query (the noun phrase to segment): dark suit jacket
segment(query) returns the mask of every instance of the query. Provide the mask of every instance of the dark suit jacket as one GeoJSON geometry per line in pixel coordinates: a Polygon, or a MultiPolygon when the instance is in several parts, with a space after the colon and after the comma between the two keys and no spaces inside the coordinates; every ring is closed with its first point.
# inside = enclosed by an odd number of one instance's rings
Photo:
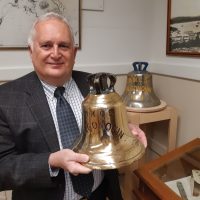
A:
{"type": "MultiPolygon", "coordinates": [[[[65,183],[63,170],[60,170],[59,175],[52,179],[49,174],[48,158],[50,153],[59,150],[59,145],[53,120],[47,100],[41,84],[35,72],[31,72],[31,73],[14,81],[5,84],[0,86],[0,190],[13,190],[13,200],[62,200],[63,198],[65,183]]],[[[108,181],[108,189],[112,200],[122,199],[120,197],[119,185],[116,170],[110,170],[105,172],[105,176],[108,181]]],[[[89,89],[86,79],[87,73],[75,71],[73,71],[73,77],[85,98],[89,90],[89,89]]]]}

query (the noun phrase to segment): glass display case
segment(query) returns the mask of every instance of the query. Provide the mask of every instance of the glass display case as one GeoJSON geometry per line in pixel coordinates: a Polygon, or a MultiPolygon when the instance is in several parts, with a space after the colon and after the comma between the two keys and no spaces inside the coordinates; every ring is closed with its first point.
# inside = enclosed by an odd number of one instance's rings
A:
{"type": "Polygon", "coordinates": [[[200,139],[198,138],[164,155],[157,159],[145,164],[140,168],[134,172],[139,179],[139,184],[138,189],[134,190],[134,194],[138,199],[151,200],[161,200],[159,199],[166,200],[179,200],[183,199],[194,200],[200,200],[199,188],[199,184],[195,185],[197,191],[194,197],[194,184],[192,187],[192,172],[196,171],[200,179],[200,139]]]}

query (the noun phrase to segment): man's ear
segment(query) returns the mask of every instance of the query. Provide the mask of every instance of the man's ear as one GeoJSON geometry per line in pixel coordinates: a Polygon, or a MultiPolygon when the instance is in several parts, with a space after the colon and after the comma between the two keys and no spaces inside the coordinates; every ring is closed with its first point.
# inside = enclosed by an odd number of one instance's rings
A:
{"type": "Polygon", "coordinates": [[[28,50],[30,55],[32,55],[32,49],[30,45],[28,45],[28,50]]]}
{"type": "Polygon", "coordinates": [[[78,48],[76,47],[74,47],[74,58],[75,60],[78,48]]]}

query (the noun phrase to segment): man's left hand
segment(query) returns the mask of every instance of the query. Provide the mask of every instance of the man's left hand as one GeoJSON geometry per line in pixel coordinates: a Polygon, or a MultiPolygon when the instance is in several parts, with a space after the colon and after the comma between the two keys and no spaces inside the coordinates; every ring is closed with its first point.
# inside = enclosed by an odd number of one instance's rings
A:
{"type": "Polygon", "coordinates": [[[147,145],[147,139],[145,133],[140,129],[138,125],[136,125],[129,123],[128,126],[130,130],[133,134],[133,135],[137,137],[144,146],[146,149],[147,145]]]}

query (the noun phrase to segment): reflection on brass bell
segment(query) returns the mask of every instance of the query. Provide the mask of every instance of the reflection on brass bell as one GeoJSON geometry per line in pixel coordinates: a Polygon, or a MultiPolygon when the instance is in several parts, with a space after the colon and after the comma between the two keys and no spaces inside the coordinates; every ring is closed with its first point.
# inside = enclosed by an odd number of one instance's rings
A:
{"type": "Polygon", "coordinates": [[[161,104],[160,100],[158,98],[155,94],[153,89],[152,78],[152,74],[146,70],[148,63],[146,62],[134,62],[133,65],[134,71],[128,73],[127,78],[127,82],[125,90],[122,96],[123,101],[127,107],[140,108],[145,108],[157,106],[161,104]]]}
{"type": "Polygon", "coordinates": [[[116,79],[114,75],[107,73],[99,73],[95,74],[91,74],[88,78],[90,86],[90,92],[84,100],[82,104],[83,117],[82,132],[82,137],[79,143],[75,146],[74,150],[77,152],[82,153],[89,155],[90,159],[88,163],[84,165],[90,168],[95,169],[112,169],[121,167],[130,164],[134,161],[139,159],[144,154],[145,150],[143,144],[129,131],[125,106],[122,101],[121,97],[114,90],[114,86],[116,79]]]}

